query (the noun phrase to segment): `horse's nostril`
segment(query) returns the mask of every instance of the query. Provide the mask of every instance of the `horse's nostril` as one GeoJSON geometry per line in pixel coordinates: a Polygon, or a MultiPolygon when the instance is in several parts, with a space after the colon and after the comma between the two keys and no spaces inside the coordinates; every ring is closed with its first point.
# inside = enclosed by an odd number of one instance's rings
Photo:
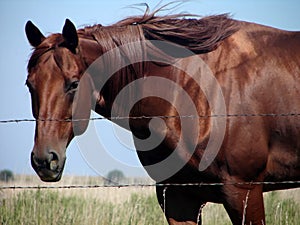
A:
{"type": "Polygon", "coordinates": [[[31,160],[32,164],[34,164],[36,166],[40,166],[44,164],[43,161],[44,160],[41,160],[35,156],[33,152],[31,154],[31,160]]]}
{"type": "Polygon", "coordinates": [[[50,170],[54,171],[58,168],[58,164],[57,161],[51,161],[49,167],[50,170]]]}
{"type": "Polygon", "coordinates": [[[53,171],[57,169],[58,167],[59,158],[57,153],[53,152],[51,152],[50,151],[48,160],[49,168],[49,169],[53,171]]]}

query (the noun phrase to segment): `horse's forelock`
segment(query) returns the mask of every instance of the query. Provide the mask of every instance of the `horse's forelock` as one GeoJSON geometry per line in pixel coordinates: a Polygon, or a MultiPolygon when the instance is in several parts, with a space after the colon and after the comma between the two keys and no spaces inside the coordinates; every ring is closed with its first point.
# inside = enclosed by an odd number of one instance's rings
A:
{"type": "Polygon", "coordinates": [[[64,41],[64,40],[61,34],[52,34],[43,41],[39,46],[34,49],[29,60],[27,68],[28,72],[30,73],[30,72],[38,63],[40,57],[47,52],[56,48],[60,46],[64,41]]]}

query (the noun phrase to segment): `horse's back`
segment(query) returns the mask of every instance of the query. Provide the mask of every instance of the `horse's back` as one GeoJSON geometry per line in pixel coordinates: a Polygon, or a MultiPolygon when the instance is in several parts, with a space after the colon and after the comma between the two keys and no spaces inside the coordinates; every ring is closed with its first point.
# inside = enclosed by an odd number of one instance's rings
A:
{"type": "Polygon", "coordinates": [[[216,77],[222,87],[228,114],[241,116],[232,117],[228,119],[227,130],[223,147],[226,157],[226,162],[229,166],[230,173],[241,177],[256,178],[259,174],[263,174],[261,179],[272,181],[299,180],[300,174],[300,118],[294,114],[300,110],[300,100],[299,96],[300,90],[300,32],[290,32],[250,23],[242,23],[239,31],[224,41],[216,52],[218,61],[207,58],[209,62],[214,62],[212,67],[216,77]]]}

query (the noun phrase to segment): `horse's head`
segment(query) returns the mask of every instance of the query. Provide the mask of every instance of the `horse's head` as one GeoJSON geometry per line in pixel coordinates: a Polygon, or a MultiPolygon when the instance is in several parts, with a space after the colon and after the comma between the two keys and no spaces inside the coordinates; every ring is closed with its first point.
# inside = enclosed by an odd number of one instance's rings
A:
{"type": "Polygon", "coordinates": [[[85,131],[88,121],[83,119],[89,118],[91,106],[91,81],[87,78],[83,78],[85,67],[79,52],[77,31],[72,23],[67,19],[62,34],[53,34],[46,38],[35,25],[28,21],[26,25],[26,34],[30,44],[34,47],[34,51],[28,63],[28,77],[26,83],[31,94],[32,108],[33,115],[36,119],[35,142],[31,156],[31,162],[33,167],[39,176],[44,181],[56,181],[60,180],[64,166],[66,156],[65,152],[68,145],[74,136],[80,134],[85,131]]]}

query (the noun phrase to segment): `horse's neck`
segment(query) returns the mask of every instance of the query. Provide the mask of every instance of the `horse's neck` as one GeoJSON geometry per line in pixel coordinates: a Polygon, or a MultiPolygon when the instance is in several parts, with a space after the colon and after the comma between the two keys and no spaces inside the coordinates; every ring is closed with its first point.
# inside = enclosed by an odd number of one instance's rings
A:
{"type": "MultiPolygon", "coordinates": [[[[207,114],[207,106],[202,102],[201,93],[195,94],[188,92],[195,92],[199,87],[194,87],[195,82],[179,69],[177,69],[172,66],[159,63],[148,63],[142,66],[137,66],[136,72],[141,73],[139,78],[135,79],[126,77],[125,81],[129,84],[123,83],[123,89],[109,100],[104,98],[100,93],[103,82],[101,80],[105,75],[100,72],[103,68],[96,68],[96,73],[91,76],[94,83],[94,99],[96,103],[95,111],[99,114],[107,118],[114,117],[136,117],[147,116],[151,117],[172,116],[183,116],[177,114],[185,114],[185,116],[190,114],[188,105],[181,113],[177,111],[179,107],[183,107],[188,101],[182,100],[182,96],[193,95],[191,102],[196,106],[196,111],[191,114],[207,114]],[[189,90],[185,90],[188,86],[189,90]],[[192,86],[190,83],[194,83],[192,86]]],[[[88,68],[96,60],[100,57],[102,53],[97,42],[92,40],[82,39],[80,41],[82,57],[88,68]]],[[[128,129],[128,121],[124,124],[122,120],[115,120],[116,123],[128,129]]],[[[182,63],[188,67],[189,59],[184,59],[182,63]]],[[[129,69],[125,76],[133,76],[129,69]]],[[[135,123],[138,126],[143,127],[136,119],[135,123]]],[[[105,90],[107,92],[114,91],[109,88],[105,90]]],[[[117,87],[118,84],[112,85],[117,87]]]]}

